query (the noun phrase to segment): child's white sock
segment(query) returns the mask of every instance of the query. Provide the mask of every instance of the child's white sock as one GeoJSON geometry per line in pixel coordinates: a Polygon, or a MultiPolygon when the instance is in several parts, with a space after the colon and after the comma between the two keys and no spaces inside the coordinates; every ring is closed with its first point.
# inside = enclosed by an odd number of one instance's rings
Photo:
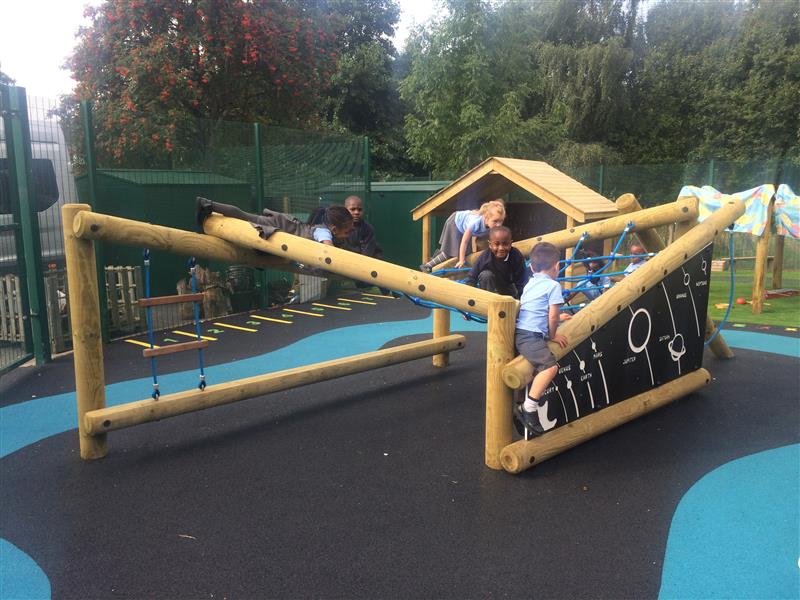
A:
{"type": "Polygon", "coordinates": [[[538,404],[537,400],[533,399],[529,396],[527,396],[523,404],[523,409],[527,412],[536,412],[538,409],[538,404]]]}

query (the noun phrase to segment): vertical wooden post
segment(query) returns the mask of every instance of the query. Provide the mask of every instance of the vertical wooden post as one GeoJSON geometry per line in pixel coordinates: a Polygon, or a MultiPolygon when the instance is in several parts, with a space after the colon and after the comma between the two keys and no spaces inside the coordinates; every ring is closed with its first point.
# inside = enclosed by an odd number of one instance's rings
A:
{"type": "MultiPolygon", "coordinates": [[[[444,337],[450,335],[450,311],[445,309],[433,309],[433,339],[444,337]]],[[[433,355],[432,362],[433,366],[441,368],[448,366],[449,362],[449,352],[433,355]]]]}
{"type": "Polygon", "coordinates": [[[430,232],[431,216],[428,214],[423,217],[422,222],[422,263],[424,263],[431,259],[431,255],[430,232]]]}
{"type": "Polygon", "coordinates": [[[764,231],[757,241],[756,249],[755,268],[752,298],[752,314],[759,314],[763,311],[763,307],[765,290],[765,282],[768,259],[768,252],[769,242],[773,217],[774,203],[774,194],[769,202],[767,210],[767,218],[764,231]]]}
{"type": "Polygon", "coordinates": [[[774,260],[772,278],[772,289],[780,289],[782,286],[782,275],[784,255],[785,236],[780,235],[775,237],[774,260]]]}
{"type": "Polygon", "coordinates": [[[72,334],[73,343],[80,454],[82,459],[95,459],[104,457],[107,452],[106,435],[89,436],[85,431],[84,414],[92,410],[105,408],[105,388],[99,296],[94,245],[93,241],[78,239],[73,232],[73,220],[80,212],[92,210],[87,204],[67,204],[62,207],[62,216],[72,334]]]}
{"type": "Polygon", "coordinates": [[[491,469],[502,469],[500,454],[504,447],[512,442],[512,410],[513,392],[504,382],[502,376],[503,367],[514,358],[515,351],[514,340],[516,318],[519,304],[516,300],[506,296],[489,303],[488,317],[486,370],[485,463],[491,469]]]}

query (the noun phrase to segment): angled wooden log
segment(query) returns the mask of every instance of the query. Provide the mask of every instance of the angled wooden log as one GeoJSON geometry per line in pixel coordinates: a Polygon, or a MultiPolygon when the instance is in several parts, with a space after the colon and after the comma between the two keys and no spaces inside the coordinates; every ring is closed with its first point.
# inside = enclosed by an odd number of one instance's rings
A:
{"type": "Polygon", "coordinates": [[[86,211],[82,211],[75,217],[72,230],[76,238],[87,240],[106,241],[120,244],[170,252],[182,255],[262,268],[293,272],[300,272],[291,261],[284,260],[268,255],[260,255],[252,250],[206,235],[163,226],[86,211]]]}
{"type": "Polygon", "coordinates": [[[209,237],[216,237],[234,244],[304,264],[309,267],[367,282],[423,299],[486,317],[489,303],[499,296],[477,288],[442,279],[435,276],[303,238],[278,231],[266,239],[260,238],[256,229],[246,221],[213,214],[205,220],[204,229],[209,237]]]}
{"type": "Polygon", "coordinates": [[[434,354],[464,348],[465,338],[461,335],[451,335],[446,337],[423,341],[299,367],[215,385],[209,385],[204,391],[192,390],[160,396],[158,400],[148,399],[87,412],[81,421],[88,435],[102,435],[110,431],[260,396],[275,392],[426,357],[434,354]]]}
{"type": "MultiPolygon", "coordinates": [[[[584,233],[588,233],[588,240],[606,239],[615,236],[620,235],[632,219],[630,215],[622,215],[598,221],[512,243],[523,255],[527,256],[534,245],[540,242],[549,242],[560,248],[573,247],[584,233]]],[[[696,220],[698,215],[698,200],[694,198],[679,198],[676,202],[642,210],[637,212],[632,231],[637,232],[669,224],[690,220],[696,220]]],[[[455,265],[456,259],[449,259],[436,267],[434,271],[445,268],[451,268],[455,265]]],[[[477,259],[478,252],[467,257],[471,264],[477,259]]]]}
{"type": "MultiPolygon", "coordinates": [[[[711,318],[707,316],[705,339],[707,340],[714,336],[708,347],[716,357],[727,359],[733,358],[734,354],[728,345],[711,318]]],[[[666,247],[661,237],[654,229],[638,231],[637,236],[646,252],[657,253],[663,251],[666,247]]],[[[641,206],[633,194],[627,194],[617,199],[617,206],[620,211],[626,213],[637,213],[642,210],[641,206]]]]}
{"type": "MultiPolygon", "coordinates": [[[[655,285],[668,274],[679,267],[691,256],[695,254],[712,241],[717,234],[744,213],[744,203],[739,199],[728,201],[701,224],[697,225],[678,240],[651,259],[647,263],[615,285],[568,321],[558,330],[568,338],[568,346],[564,349],[553,343],[549,344],[551,350],[558,360],[569,352],[618,313],[655,285]]],[[[524,357],[519,356],[506,365],[503,371],[503,378],[507,385],[514,389],[521,389],[533,378],[533,367],[524,357]]]]}
{"type": "Polygon", "coordinates": [[[531,440],[521,440],[507,446],[501,451],[501,462],[504,469],[511,473],[518,473],[541,463],[550,458],[575,446],[689,394],[708,384],[711,378],[707,370],[701,368],[679,378],[566,424],[531,440]]]}

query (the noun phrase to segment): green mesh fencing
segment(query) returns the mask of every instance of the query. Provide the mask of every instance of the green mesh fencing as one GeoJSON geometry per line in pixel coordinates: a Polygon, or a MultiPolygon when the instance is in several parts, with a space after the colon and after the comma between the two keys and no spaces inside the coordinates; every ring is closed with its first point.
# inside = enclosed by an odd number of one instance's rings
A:
{"type": "Polygon", "coordinates": [[[263,132],[263,153],[264,190],[266,206],[274,210],[299,214],[307,214],[318,206],[341,202],[349,195],[366,196],[365,165],[367,160],[363,138],[325,133],[312,133],[277,127],[266,127],[263,132]]]}

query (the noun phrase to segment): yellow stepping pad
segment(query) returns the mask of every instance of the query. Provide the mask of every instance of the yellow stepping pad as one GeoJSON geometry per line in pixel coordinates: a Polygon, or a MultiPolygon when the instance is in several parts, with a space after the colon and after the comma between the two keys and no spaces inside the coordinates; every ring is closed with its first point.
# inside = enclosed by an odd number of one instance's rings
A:
{"type": "Polygon", "coordinates": [[[326,308],[348,311],[353,310],[350,308],[336,306],[319,303],[312,303],[313,306],[316,306],[326,308]]]}
{"type": "Polygon", "coordinates": [[[316,317],[322,317],[325,315],[315,313],[307,312],[295,309],[283,308],[282,310],[287,312],[299,314],[316,317]]]}
{"type": "Polygon", "coordinates": [[[397,299],[396,297],[387,295],[368,293],[361,293],[361,295],[366,296],[380,298],[392,299],[393,300],[397,299]]]}
{"type": "MultiPolygon", "coordinates": [[[[197,334],[188,332],[173,330],[172,333],[192,338],[197,339],[197,334]]],[[[209,336],[202,336],[201,334],[200,339],[212,341],[218,341],[218,338],[213,337],[209,336]]]]}
{"type": "Polygon", "coordinates": [[[287,320],[268,317],[263,316],[255,314],[249,315],[253,318],[262,320],[267,321],[285,324],[291,324],[294,322],[287,320]]]}
{"type": "Polygon", "coordinates": [[[357,300],[349,298],[337,298],[338,301],[368,305],[377,305],[377,303],[375,302],[371,302],[359,300],[357,300]]]}
{"type": "MultiPolygon", "coordinates": [[[[137,340],[129,339],[125,339],[124,341],[128,343],[144,347],[149,348],[151,347],[149,343],[142,342],[137,340]]],[[[153,348],[160,348],[160,346],[154,345],[153,348]]]]}
{"type": "Polygon", "coordinates": [[[258,330],[256,329],[244,327],[233,325],[226,324],[218,322],[214,322],[213,324],[220,327],[249,332],[258,332],[258,330]]]}

